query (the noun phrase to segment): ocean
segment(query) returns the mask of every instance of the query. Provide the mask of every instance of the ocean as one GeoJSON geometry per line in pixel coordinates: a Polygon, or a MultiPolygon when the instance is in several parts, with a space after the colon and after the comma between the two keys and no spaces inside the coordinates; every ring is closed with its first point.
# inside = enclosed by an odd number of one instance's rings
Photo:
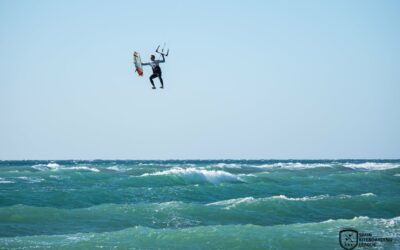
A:
{"type": "Polygon", "coordinates": [[[400,249],[400,160],[212,160],[122,161],[102,160],[84,161],[0,161],[0,249],[344,249],[340,244],[359,244],[355,249],[400,249]],[[344,229],[352,229],[359,238],[347,239],[339,232],[344,229]]]}

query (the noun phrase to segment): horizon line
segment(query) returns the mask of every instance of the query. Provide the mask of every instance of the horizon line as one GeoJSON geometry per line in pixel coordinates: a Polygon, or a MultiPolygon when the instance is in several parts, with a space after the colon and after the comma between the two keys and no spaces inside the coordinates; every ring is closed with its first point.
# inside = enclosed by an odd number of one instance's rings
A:
{"type": "Polygon", "coordinates": [[[288,161],[333,161],[356,160],[361,160],[365,161],[372,160],[370,161],[385,160],[400,160],[400,158],[268,158],[247,158],[249,159],[241,158],[197,158],[199,159],[194,158],[190,158],[182,159],[178,158],[160,159],[103,159],[99,158],[89,159],[76,159],[70,158],[72,159],[0,159],[0,161],[283,161],[281,160],[288,161]]]}

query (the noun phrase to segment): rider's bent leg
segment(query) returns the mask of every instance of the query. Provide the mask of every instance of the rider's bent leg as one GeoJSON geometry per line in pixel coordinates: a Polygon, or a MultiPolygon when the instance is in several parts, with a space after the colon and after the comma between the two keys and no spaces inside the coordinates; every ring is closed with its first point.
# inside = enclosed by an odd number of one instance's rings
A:
{"type": "Polygon", "coordinates": [[[152,83],[153,88],[155,88],[154,82],[153,79],[159,76],[156,74],[152,74],[149,79],[150,79],[151,85],[152,83]]]}

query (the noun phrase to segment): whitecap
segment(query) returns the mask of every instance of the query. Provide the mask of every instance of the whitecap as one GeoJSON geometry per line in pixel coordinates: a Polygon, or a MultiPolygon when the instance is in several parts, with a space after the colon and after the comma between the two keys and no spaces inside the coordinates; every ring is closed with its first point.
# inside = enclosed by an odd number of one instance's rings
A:
{"type": "Polygon", "coordinates": [[[308,197],[308,196],[296,198],[288,197],[285,195],[280,194],[282,195],[270,196],[272,197],[258,198],[248,197],[231,199],[219,201],[211,203],[205,204],[208,206],[228,206],[225,208],[229,209],[243,203],[252,203],[262,201],[266,201],[270,200],[279,199],[293,201],[308,201],[325,199],[331,197],[328,195],[324,195],[314,196],[308,197]]]}
{"type": "Polygon", "coordinates": [[[256,199],[252,197],[242,197],[244,198],[229,199],[206,204],[206,206],[224,206],[233,207],[241,203],[249,203],[255,201],[256,199]]]}
{"type": "Polygon", "coordinates": [[[46,166],[49,168],[54,169],[58,169],[56,168],[60,167],[60,165],[56,163],[52,162],[53,163],[48,163],[46,166]]]}
{"type": "Polygon", "coordinates": [[[75,167],[66,168],[64,169],[73,170],[81,170],[95,172],[100,172],[100,170],[96,168],[92,167],[82,166],[79,166],[75,167]]]}
{"type": "Polygon", "coordinates": [[[391,219],[382,219],[384,226],[387,228],[397,227],[400,221],[400,217],[395,217],[391,219]]]}
{"type": "Polygon", "coordinates": [[[224,171],[216,170],[208,170],[192,168],[173,168],[168,170],[155,172],[156,173],[146,173],[140,176],[169,175],[174,175],[179,176],[186,179],[195,181],[199,179],[213,184],[217,184],[223,182],[232,182],[241,181],[238,177],[230,173],[224,171]]]}
{"type": "Polygon", "coordinates": [[[0,184],[6,184],[15,183],[15,182],[7,180],[5,180],[5,179],[0,177],[0,184]]]}
{"type": "Polygon", "coordinates": [[[361,196],[377,196],[373,193],[363,193],[365,194],[361,194],[361,196]]]}
{"type": "Polygon", "coordinates": [[[334,223],[338,223],[343,224],[343,222],[354,221],[362,221],[369,220],[370,218],[366,216],[357,216],[350,219],[331,219],[330,217],[330,219],[319,222],[317,222],[317,224],[321,223],[323,224],[334,223]]]}
{"type": "Polygon", "coordinates": [[[130,170],[133,168],[122,168],[116,165],[108,167],[105,169],[118,172],[125,172],[130,170]]]}
{"type": "Polygon", "coordinates": [[[48,170],[47,165],[42,164],[39,164],[31,166],[33,169],[40,171],[44,171],[48,170]]]}
{"type": "Polygon", "coordinates": [[[40,171],[55,170],[81,170],[95,172],[101,172],[97,168],[84,166],[65,167],[63,167],[56,163],[50,163],[48,164],[41,164],[33,165],[32,168],[33,168],[40,171]]]}
{"type": "Polygon", "coordinates": [[[400,167],[400,164],[398,163],[384,163],[370,162],[366,162],[364,163],[347,163],[343,164],[344,167],[349,168],[356,170],[383,170],[392,169],[400,167]]]}
{"type": "Polygon", "coordinates": [[[350,195],[343,194],[336,196],[340,199],[347,199],[353,197],[350,195]]]}
{"type": "Polygon", "coordinates": [[[67,238],[65,239],[76,242],[84,241],[88,241],[95,236],[92,234],[87,235],[79,233],[78,234],[72,235],[67,235],[67,238]]]}
{"type": "Polygon", "coordinates": [[[211,167],[224,168],[240,169],[242,167],[238,164],[232,163],[220,163],[216,164],[210,165],[211,167]]]}
{"type": "Polygon", "coordinates": [[[329,197],[329,195],[325,195],[313,196],[310,197],[308,196],[296,198],[287,197],[286,195],[282,195],[283,194],[279,195],[270,197],[273,199],[280,199],[294,201],[302,201],[319,200],[324,199],[329,197]]]}
{"type": "Polygon", "coordinates": [[[282,162],[278,163],[268,164],[256,165],[252,165],[252,167],[261,168],[271,169],[276,168],[292,170],[299,170],[317,168],[325,168],[332,167],[332,164],[316,163],[311,163],[307,164],[298,162],[280,163],[282,162]]]}
{"type": "Polygon", "coordinates": [[[40,171],[46,171],[50,169],[54,170],[58,170],[60,167],[60,165],[56,163],[52,162],[53,163],[43,164],[37,164],[32,166],[32,168],[40,171]]]}
{"type": "Polygon", "coordinates": [[[115,171],[119,172],[124,171],[117,166],[109,166],[111,167],[107,167],[106,169],[115,171]]]}
{"type": "MultiPolygon", "coordinates": [[[[238,174],[239,177],[245,176],[248,177],[256,177],[256,175],[254,174],[238,174]]],[[[268,173],[267,171],[266,173],[268,173]]]]}
{"type": "Polygon", "coordinates": [[[322,221],[321,223],[331,223],[335,221],[336,220],[331,219],[327,219],[329,220],[322,221]]]}
{"type": "Polygon", "coordinates": [[[138,162],[138,166],[154,166],[158,164],[153,163],[144,163],[140,162],[139,164],[138,162]]]}
{"type": "Polygon", "coordinates": [[[352,219],[350,219],[354,221],[359,220],[366,220],[371,219],[367,216],[357,216],[352,219]]]}

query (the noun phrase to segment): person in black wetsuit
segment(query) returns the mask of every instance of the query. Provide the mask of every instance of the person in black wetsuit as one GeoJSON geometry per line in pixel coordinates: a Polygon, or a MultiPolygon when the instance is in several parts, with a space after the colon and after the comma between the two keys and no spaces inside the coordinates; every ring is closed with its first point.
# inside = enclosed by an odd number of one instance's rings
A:
{"type": "Polygon", "coordinates": [[[155,60],[155,56],[153,55],[151,55],[150,59],[152,60],[148,63],[142,63],[142,66],[144,66],[148,65],[152,67],[153,74],[150,76],[150,80],[153,89],[156,89],[153,79],[158,77],[162,86],[159,88],[164,88],[163,84],[162,73],[159,63],[164,63],[165,61],[165,59],[164,54],[161,54],[162,58],[162,60],[155,60]]]}

